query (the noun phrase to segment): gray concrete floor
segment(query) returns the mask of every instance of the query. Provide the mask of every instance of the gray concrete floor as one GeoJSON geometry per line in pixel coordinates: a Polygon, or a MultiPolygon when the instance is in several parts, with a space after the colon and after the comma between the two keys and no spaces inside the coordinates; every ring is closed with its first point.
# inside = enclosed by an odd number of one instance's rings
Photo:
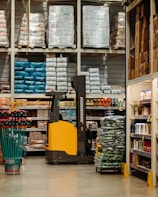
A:
{"type": "Polygon", "coordinates": [[[21,166],[21,175],[6,175],[4,172],[4,166],[0,166],[0,197],[158,197],[158,188],[148,188],[146,182],[133,176],[125,177],[119,174],[104,174],[96,173],[94,165],[90,164],[82,165],[84,164],[64,165],[51,165],[46,163],[45,157],[42,156],[34,157],[31,156],[24,159],[24,165],[21,166]]]}

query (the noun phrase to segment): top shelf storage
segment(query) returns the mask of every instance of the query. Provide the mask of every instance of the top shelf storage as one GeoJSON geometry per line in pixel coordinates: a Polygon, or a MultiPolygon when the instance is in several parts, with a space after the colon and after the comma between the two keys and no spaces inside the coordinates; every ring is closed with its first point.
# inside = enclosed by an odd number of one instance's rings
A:
{"type": "Polygon", "coordinates": [[[126,9],[127,21],[126,33],[127,37],[127,43],[126,47],[127,61],[128,62],[127,69],[128,70],[127,83],[130,84],[141,82],[142,82],[148,79],[152,79],[156,77],[157,77],[158,67],[157,55],[158,53],[157,35],[158,27],[158,13],[157,15],[158,6],[154,0],[150,1],[136,0],[132,1],[131,0],[126,9]]]}
{"type": "Polygon", "coordinates": [[[125,30],[124,15],[118,17],[122,17],[116,22],[116,14],[123,10],[121,6],[121,1],[112,1],[108,2],[104,1],[81,1],[83,0],[75,1],[44,1],[40,0],[38,1],[32,0],[22,1],[14,0],[9,3],[4,0],[0,6],[0,9],[5,11],[7,33],[9,38],[9,42],[4,48],[2,44],[1,46],[0,52],[10,52],[14,49],[14,53],[23,52],[41,52],[50,53],[54,52],[69,53],[75,53],[79,52],[84,53],[119,53],[124,54],[125,44],[125,30]],[[121,22],[122,29],[114,29],[116,24],[121,22]],[[16,28],[10,28],[14,26],[16,28]]]}
{"type": "MultiPolygon", "coordinates": [[[[50,57],[63,57],[67,58],[67,72],[69,79],[66,83],[70,82],[70,78],[76,75],[80,75],[82,71],[84,72],[91,68],[97,67],[101,76],[97,82],[108,85],[116,85],[124,86],[125,82],[124,60],[125,50],[125,20],[123,8],[120,0],[112,1],[101,1],[93,0],[89,1],[79,0],[72,0],[66,1],[62,0],[49,0],[45,1],[41,0],[14,0],[10,1],[2,0],[0,6],[0,10],[5,10],[6,24],[9,43],[8,45],[0,47],[0,66],[1,64],[0,71],[2,73],[1,82],[5,82],[10,89],[1,91],[0,97],[6,96],[3,93],[8,93],[7,97],[11,97],[11,101],[15,98],[32,98],[44,97],[43,91],[40,96],[37,92],[29,94],[28,91],[21,91],[21,96],[19,91],[17,91],[20,82],[16,75],[18,73],[16,69],[21,69],[14,66],[18,62],[41,62],[45,64],[48,56],[50,57]],[[121,24],[121,29],[118,28],[117,24],[121,24]],[[98,11],[93,12],[97,7],[98,11]],[[109,80],[107,80],[109,74],[109,80]]],[[[114,94],[109,97],[121,97],[125,94],[114,94]]],[[[42,76],[45,81],[41,84],[45,86],[46,76],[42,76]]],[[[106,93],[102,94],[97,94],[101,97],[104,97],[106,93]]],[[[35,78],[34,72],[29,79],[35,78]]],[[[21,75],[21,83],[24,76],[26,75],[21,75]]],[[[25,72],[23,67],[21,74],[25,72]]],[[[31,85],[35,85],[35,81],[33,81],[31,85]]],[[[110,95],[109,90],[106,94],[110,95]]]]}

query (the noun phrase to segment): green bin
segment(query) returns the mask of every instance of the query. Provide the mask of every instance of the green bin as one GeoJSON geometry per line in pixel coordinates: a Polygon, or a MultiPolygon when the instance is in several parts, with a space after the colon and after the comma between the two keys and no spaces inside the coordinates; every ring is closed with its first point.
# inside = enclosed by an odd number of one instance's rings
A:
{"type": "Polygon", "coordinates": [[[2,150],[4,162],[5,168],[5,173],[8,174],[20,174],[20,168],[22,159],[23,151],[24,138],[25,128],[11,127],[6,128],[2,127],[1,128],[0,135],[2,150]]]}

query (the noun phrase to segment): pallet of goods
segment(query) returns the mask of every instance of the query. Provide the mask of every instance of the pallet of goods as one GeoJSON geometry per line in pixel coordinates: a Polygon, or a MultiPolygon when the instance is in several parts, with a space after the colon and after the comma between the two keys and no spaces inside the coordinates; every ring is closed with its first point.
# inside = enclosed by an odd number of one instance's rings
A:
{"type": "Polygon", "coordinates": [[[123,12],[118,12],[114,17],[112,23],[112,28],[110,40],[111,41],[111,45],[112,49],[124,49],[125,47],[125,13],[123,12]]]}
{"type": "Polygon", "coordinates": [[[83,47],[102,48],[109,48],[109,25],[109,7],[103,6],[98,6],[87,5],[83,6],[83,24],[82,28],[83,40],[83,47]]]}
{"type": "Polygon", "coordinates": [[[48,27],[48,48],[64,48],[69,47],[74,48],[76,47],[74,43],[74,33],[75,35],[74,26],[74,7],[69,5],[50,5],[49,8],[48,27]]]}
{"type": "Polygon", "coordinates": [[[113,171],[120,171],[121,169],[121,163],[123,162],[123,158],[125,151],[125,140],[124,121],[125,121],[123,116],[115,115],[110,114],[112,115],[106,116],[101,120],[101,128],[97,130],[96,147],[96,151],[94,160],[96,168],[97,171],[100,172],[112,170],[113,171]]]}
{"type": "Polygon", "coordinates": [[[5,12],[4,10],[0,10],[0,47],[9,47],[8,32],[7,27],[7,23],[6,19],[5,12]]]}

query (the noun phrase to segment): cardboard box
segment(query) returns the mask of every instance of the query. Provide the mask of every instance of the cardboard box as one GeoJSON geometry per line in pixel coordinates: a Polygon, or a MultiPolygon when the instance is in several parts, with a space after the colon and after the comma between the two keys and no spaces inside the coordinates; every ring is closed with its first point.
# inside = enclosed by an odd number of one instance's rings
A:
{"type": "Polygon", "coordinates": [[[158,58],[154,58],[153,61],[153,72],[158,72],[158,58]]]}
{"type": "Polygon", "coordinates": [[[154,48],[158,47],[158,32],[156,32],[153,37],[153,46],[154,48]]]}
{"type": "Polygon", "coordinates": [[[136,20],[140,20],[141,16],[141,6],[140,3],[137,7],[136,5],[136,20]]]}
{"type": "Polygon", "coordinates": [[[143,54],[144,63],[145,62],[149,62],[149,51],[145,51],[143,54]]]}
{"type": "Polygon", "coordinates": [[[135,57],[131,56],[130,56],[128,60],[128,68],[130,69],[134,69],[135,67],[135,57]]]}
{"type": "Polygon", "coordinates": [[[158,29],[158,14],[157,14],[153,16],[153,29],[154,33],[157,33],[158,29]]]}
{"type": "Polygon", "coordinates": [[[146,51],[149,51],[149,39],[145,39],[147,40],[142,40],[141,43],[141,51],[142,53],[146,51]]]}

